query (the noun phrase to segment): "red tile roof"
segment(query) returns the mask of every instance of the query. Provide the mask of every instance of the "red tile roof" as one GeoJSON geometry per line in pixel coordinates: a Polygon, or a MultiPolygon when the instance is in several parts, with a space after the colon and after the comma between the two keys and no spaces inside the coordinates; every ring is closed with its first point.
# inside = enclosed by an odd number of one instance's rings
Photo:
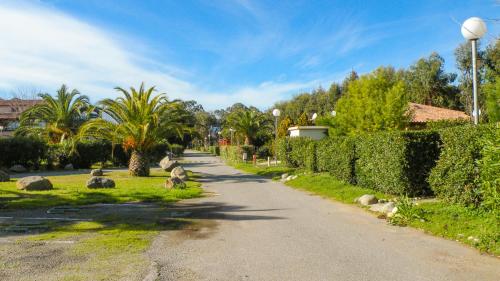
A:
{"type": "Polygon", "coordinates": [[[409,109],[412,113],[412,121],[417,123],[422,122],[434,121],[443,120],[470,119],[470,116],[465,113],[466,112],[432,106],[414,103],[409,103],[409,109]]]}

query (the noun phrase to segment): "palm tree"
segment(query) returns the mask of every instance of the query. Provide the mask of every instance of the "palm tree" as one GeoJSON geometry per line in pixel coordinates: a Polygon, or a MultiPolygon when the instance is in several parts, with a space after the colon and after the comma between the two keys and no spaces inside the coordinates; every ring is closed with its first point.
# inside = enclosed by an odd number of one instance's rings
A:
{"type": "Polygon", "coordinates": [[[235,129],[236,133],[244,137],[244,145],[252,145],[252,139],[258,134],[259,130],[267,128],[269,124],[269,120],[261,113],[255,110],[239,110],[232,113],[228,116],[228,122],[231,127],[235,129]]]}
{"type": "Polygon", "coordinates": [[[155,91],[155,86],[145,90],[143,82],[138,91],[132,86],[129,91],[119,87],[114,88],[124,95],[113,100],[111,99],[104,99],[99,103],[102,110],[107,116],[107,118],[99,118],[88,121],[82,128],[82,135],[109,140],[114,144],[118,144],[131,153],[131,157],[129,163],[129,173],[134,176],[149,176],[149,166],[148,153],[154,145],[163,140],[165,135],[174,130],[178,129],[175,123],[167,118],[161,117],[175,106],[176,102],[169,102],[164,94],[152,95],[155,91]]]}
{"type": "Polygon", "coordinates": [[[70,93],[66,86],[62,85],[58,91],[56,97],[50,95],[45,93],[37,95],[41,98],[42,102],[33,106],[22,113],[20,117],[20,125],[16,132],[17,135],[35,136],[42,137],[53,143],[61,143],[73,137],[77,133],[78,129],[83,123],[89,119],[94,107],[90,105],[88,97],[80,94],[75,88],[70,93]]]}

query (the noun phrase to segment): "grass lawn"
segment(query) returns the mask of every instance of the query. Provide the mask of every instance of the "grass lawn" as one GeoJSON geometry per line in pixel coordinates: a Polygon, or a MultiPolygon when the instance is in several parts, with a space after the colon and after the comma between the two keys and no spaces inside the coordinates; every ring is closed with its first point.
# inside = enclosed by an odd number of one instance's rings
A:
{"type": "Polygon", "coordinates": [[[283,173],[290,173],[295,171],[297,170],[292,168],[281,166],[254,166],[253,164],[249,163],[231,163],[230,165],[236,168],[246,172],[259,175],[264,177],[276,179],[279,179],[283,173]]]}
{"type": "Polygon", "coordinates": [[[160,169],[151,169],[151,177],[132,177],[128,175],[127,171],[115,171],[104,174],[105,176],[113,179],[116,184],[116,188],[104,189],[88,189],[85,182],[91,177],[87,174],[56,176],[49,176],[47,177],[52,183],[55,189],[47,191],[23,191],[16,188],[14,179],[9,182],[0,182],[0,209],[32,208],[65,205],[81,205],[99,203],[151,202],[166,203],[189,198],[200,196],[202,191],[198,182],[192,181],[187,182],[188,188],[181,190],[176,189],[172,190],[168,190],[163,187],[168,174],[160,169]]]}
{"type": "MultiPolygon", "coordinates": [[[[201,196],[202,190],[199,183],[192,180],[187,182],[188,188],[181,190],[167,190],[163,186],[168,174],[158,169],[152,169],[150,177],[131,177],[124,171],[116,171],[104,174],[116,181],[116,189],[89,189],[84,186],[89,175],[67,175],[46,177],[54,184],[54,189],[49,191],[21,191],[16,189],[14,180],[0,184],[0,210],[15,216],[18,212],[23,217],[40,217],[49,206],[68,205],[80,206],[78,212],[60,216],[66,216],[83,219],[79,221],[41,221],[45,229],[38,233],[26,235],[0,231],[0,235],[15,235],[15,243],[0,243],[0,275],[7,280],[142,280],[151,264],[146,252],[150,247],[153,240],[161,231],[176,230],[193,223],[190,219],[175,218],[167,203],[189,198],[201,196]],[[124,203],[126,202],[151,202],[157,204],[147,205],[135,205],[82,206],[97,203],[124,203]],[[32,274],[32,267],[37,268],[37,275],[32,274]]],[[[0,230],[18,222],[3,221],[0,225],[0,230]]],[[[190,174],[192,179],[196,179],[196,175],[190,174]]]]}
{"type": "MultiPolygon", "coordinates": [[[[500,212],[494,213],[452,204],[440,202],[428,202],[419,204],[414,207],[423,210],[423,220],[417,219],[412,220],[408,225],[422,230],[427,233],[453,240],[456,240],[479,249],[484,252],[495,255],[500,257],[500,212]]],[[[380,198],[384,198],[389,199],[394,196],[389,195],[366,188],[356,186],[339,181],[329,174],[323,173],[313,174],[300,175],[297,179],[286,182],[285,184],[294,188],[310,192],[324,197],[333,199],[344,203],[353,204],[354,199],[364,194],[373,194],[380,198]]],[[[231,164],[234,167],[250,173],[277,178],[283,173],[301,174],[301,171],[297,171],[291,168],[281,167],[256,167],[250,164],[231,164]]]]}

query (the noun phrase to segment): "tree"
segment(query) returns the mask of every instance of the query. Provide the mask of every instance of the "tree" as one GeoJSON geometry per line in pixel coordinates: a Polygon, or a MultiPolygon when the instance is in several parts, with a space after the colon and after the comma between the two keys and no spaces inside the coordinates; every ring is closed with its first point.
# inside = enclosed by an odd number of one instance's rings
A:
{"type": "MultiPolygon", "coordinates": [[[[472,60],[471,55],[472,51],[470,42],[464,42],[455,49],[455,53],[456,65],[460,72],[458,81],[459,83],[459,88],[461,93],[460,100],[463,105],[466,112],[472,113],[473,100],[472,91],[472,60]]],[[[478,49],[477,57],[478,67],[478,85],[482,84],[484,73],[484,69],[483,58],[484,52],[480,51],[480,45],[478,40],[477,50],[478,49]]],[[[484,95],[479,95],[479,107],[481,108],[484,103],[484,95]]]]}
{"type": "Polygon", "coordinates": [[[308,117],[306,113],[304,111],[300,116],[297,121],[297,126],[308,126],[310,123],[308,119],[308,117]]]}
{"type": "Polygon", "coordinates": [[[20,119],[20,127],[16,130],[16,134],[21,135],[36,136],[44,138],[53,143],[61,143],[68,139],[72,138],[77,132],[80,126],[91,117],[91,113],[95,108],[90,105],[88,97],[81,94],[75,89],[70,92],[66,86],[62,85],[55,98],[46,93],[37,95],[41,98],[42,102],[33,106],[22,113],[20,119]]]}
{"type": "Polygon", "coordinates": [[[138,90],[132,87],[128,91],[120,87],[114,88],[124,96],[113,99],[104,99],[99,103],[103,111],[107,114],[108,118],[99,118],[88,121],[82,128],[81,135],[110,140],[114,144],[118,144],[122,145],[124,149],[131,152],[131,156],[129,164],[129,173],[134,176],[149,176],[149,165],[148,154],[155,144],[159,143],[163,139],[165,135],[177,129],[181,124],[175,123],[174,119],[168,119],[162,118],[166,112],[174,106],[176,106],[176,102],[169,102],[165,94],[152,95],[155,91],[155,86],[145,90],[143,82],[138,90]]]}
{"type": "Polygon", "coordinates": [[[486,114],[490,122],[500,122],[500,40],[495,40],[497,41],[487,47],[484,56],[485,74],[484,83],[481,89],[485,97],[486,114]]]}
{"type": "Polygon", "coordinates": [[[293,123],[292,119],[288,116],[285,117],[285,118],[281,120],[278,126],[278,130],[277,133],[279,138],[285,137],[288,133],[288,129],[293,125],[293,123]]]}
{"type": "Polygon", "coordinates": [[[339,132],[343,134],[355,134],[361,132],[370,132],[384,130],[402,129],[409,119],[408,112],[408,102],[404,83],[399,74],[391,67],[380,67],[371,73],[360,77],[360,78],[349,83],[347,93],[337,102],[335,122],[338,127],[339,132]]]}
{"type": "Polygon", "coordinates": [[[229,114],[228,118],[228,122],[232,128],[236,130],[236,133],[243,137],[245,145],[251,145],[253,140],[257,137],[259,130],[264,129],[269,126],[269,121],[266,116],[257,110],[247,110],[239,109],[229,114]]]}
{"type": "Polygon", "coordinates": [[[432,53],[429,57],[420,59],[407,70],[405,74],[405,79],[410,101],[423,104],[451,108],[460,108],[459,91],[457,87],[451,84],[456,80],[456,74],[450,73],[445,73],[444,68],[444,59],[436,53],[432,53]]]}

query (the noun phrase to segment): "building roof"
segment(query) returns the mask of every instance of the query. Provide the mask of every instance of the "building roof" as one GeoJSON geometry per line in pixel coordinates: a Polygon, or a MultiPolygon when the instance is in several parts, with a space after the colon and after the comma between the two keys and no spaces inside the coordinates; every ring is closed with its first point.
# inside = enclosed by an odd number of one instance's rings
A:
{"type": "Polygon", "coordinates": [[[412,113],[412,122],[418,123],[423,122],[443,120],[469,119],[471,117],[462,111],[454,110],[432,106],[414,103],[409,103],[409,109],[412,113]]]}
{"type": "Polygon", "coordinates": [[[14,98],[9,100],[0,99],[0,121],[4,120],[8,121],[12,121],[17,120],[23,111],[35,105],[44,102],[41,100],[32,100],[34,99],[26,100],[14,98]]]}

